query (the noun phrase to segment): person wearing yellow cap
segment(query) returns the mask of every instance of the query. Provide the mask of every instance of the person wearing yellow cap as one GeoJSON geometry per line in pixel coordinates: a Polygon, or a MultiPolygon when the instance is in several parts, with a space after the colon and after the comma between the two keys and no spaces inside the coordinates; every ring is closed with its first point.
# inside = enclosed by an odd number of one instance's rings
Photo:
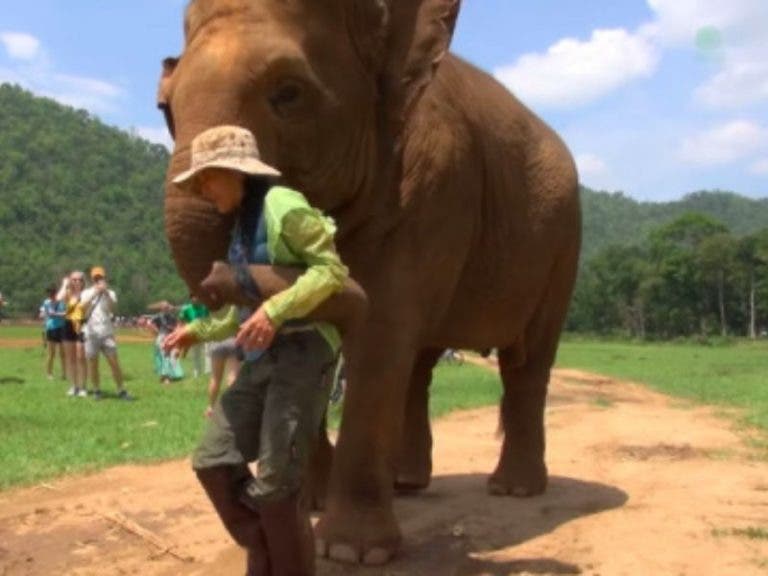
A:
{"type": "Polygon", "coordinates": [[[102,392],[100,386],[99,361],[99,354],[103,353],[109,364],[117,389],[117,398],[124,400],[132,399],[125,388],[121,367],[119,362],[112,318],[117,302],[117,297],[114,291],[108,288],[106,277],[106,272],[102,266],[96,266],[91,269],[90,274],[93,285],[82,292],[81,297],[81,303],[85,311],[84,325],[85,339],[85,355],[89,368],[93,397],[98,400],[102,398],[102,392]]]}

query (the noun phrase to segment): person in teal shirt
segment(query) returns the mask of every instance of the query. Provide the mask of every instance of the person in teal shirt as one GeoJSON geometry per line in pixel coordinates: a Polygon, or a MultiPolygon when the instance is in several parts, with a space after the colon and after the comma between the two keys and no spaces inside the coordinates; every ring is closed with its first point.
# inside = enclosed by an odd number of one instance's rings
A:
{"type": "Polygon", "coordinates": [[[177,328],[166,340],[166,347],[185,349],[198,342],[220,340],[236,333],[236,342],[246,350],[246,359],[233,385],[221,396],[193,458],[193,468],[232,538],[248,550],[248,574],[314,574],[314,542],[307,512],[299,506],[299,492],[310,451],[323,421],[341,338],[335,325],[309,321],[302,319],[327,298],[342,290],[349,273],[335,249],[333,222],[311,206],[299,191],[273,184],[280,173],[260,160],[255,138],[247,129],[222,125],[199,134],[192,142],[192,167],[174,180],[183,187],[196,179],[203,198],[213,203],[220,213],[237,213],[228,256],[231,265],[270,264],[301,267],[305,270],[292,286],[266,300],[254,311],[232,310],[223,318],[207,317],[177,328]],[[258,459],[258,473],[254,478],[247,464],[258,459]]]}
{"type": "Polygon", "coordinates": [[[66,309],[65,303],[56,299],[57,291],[57,286],[50,286],[47,290],[47,297],[43,302],[39,309],[40,318],[44,320],[44,338],[47,349],[46,373],[48,380],[53,380],[53,363],[58,349],[60,359],[62,375],[62,379],[66,379],[65,360],[63,346],[62,344],[65,321],[64,317],[66,309]]]}

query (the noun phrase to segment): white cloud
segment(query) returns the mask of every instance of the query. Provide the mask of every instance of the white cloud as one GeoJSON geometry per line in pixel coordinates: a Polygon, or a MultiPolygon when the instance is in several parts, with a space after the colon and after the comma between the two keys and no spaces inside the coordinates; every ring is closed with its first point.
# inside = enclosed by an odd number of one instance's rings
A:
{"type": "Polygon", "coordinates": [[[768,176],[768,158],[764,158],[753,163],[750,167],[750,173],[760,176],[768,176]]]}
{"type": "Polygon", "coordinates": [[[596,155],[591,153],[584,153],[576,155],[575,159],[581,179],[594,177],[606,174],[609,169],[603,159],[596,155]]]}
{"type": "Polygon", "coordinates": [[[0,39],[12,60],[8,66],[0,69],[0,82],[4,82],[17,84],[34,93],[54,99],[63,104],[79,108],[84,108],[94,113],[103,113],[115,110],[117,102],[123,97],[124,91],[119,85],[104,80],[57,71],[39,40],[28,34],[16,32],[0,32],[0,39]]]}
{"type": "Polygon", "coordinates": [[[707,165],[726,164],[750,156],[768,143],[768,130],[751,122],[741,120],[737,120],[697,134],[683,140],[679,152],[680,159],[691,164],[707,165]]]}
{"type": "Polygon", "coordinates": [[[768,99],[768,63],[767,59],[754,60],[750,57],[742,59],[735,59],[727,64],[724,69],[696,90],[695,94],[698,101],[711,108],[739,108],[768,99]]]}
{"type": "Polygon", "coordinates": [[[658,52],[644,34],[632,34],[623,29],[595,30],[588,41],[566,38],[551,46],[545,54],[525,54],[510,66],[498,68],[495,72],[496,77],[525,101],[535,106],[552,107],[570,107],[586,103],[638,78],[652,76],[658,61],[658,52]]]}
{"type": "Polygon", "coordinates": [[[63,74],[51,74],[46,77],[40,91],[44,94],[64,104],[77,108],[83,108],[95,113],[108,112],[114,110],[116,101],[122,96],[123,90],[116,85],[99,79],[63,74]]]}
{"type": "Polygon", "coordinates": [[[33,60],[40,55],[41,49],[39,40],[33,36],[25,33],[6,31],[0,32],[0,41],[4,46],[9,56],[14,59],[26,61],[33,60]]]}
{"type": "Polygon", "coordinates": [[[724,35],[724,39],[734,41],[748,41],[753,38],[762,37],[765,33],[765,27],[768,20],[768,3],[763,0],[730,0],[726,3],[722,0],[647,0],[649,6],[655,14],[654,27],[661,41],[672,43],[692,43],[696,36],[702,29],[707,28],[720,32],[724,35]]]}
{"type": "Polygon", "coordinates": [[[717,72],[695,91],[697,101],[710,108],[732,108],[768,100],[768,4],[767,0],[647,0],[654,17],[631,32],[624,29],[595,30],[587,41],[567,37],[550,46],[545,52],[525,54],[512,64],[497,68],[495,74],[498,79],[534,107],[557,108],[575,107],[595,100],[635,80],[652,76],[664,51],[682,47],[697,50],[708,56],[718,56],[712,60],[717,66],[717,72]]]}
{"type": "Polygon", "coordinates": [[[135,134],[142,138],[154,143],[163,145],[169,150],[173,150],[173,141],[166,127],[157,127],[141,126],[134,129],[135,134]]]}
{"type": "Polygon", "coordinates": [[[704,55],[717,56],[718,71],[713,76],[696,89],[694,95],[697,101],[710,108],[736,108],[768,100],[768,38],[765,33],[768,28],[768,2],[764,0],[680,0],[648,0],[648,4],[655,13],[656,19],[653,26],[656,39],[661,45],[676,46],[685,46],[699,50],[704,55]],[[713,45],[709,45],[701,39],[707,36],[713,39],[713,45]]]}

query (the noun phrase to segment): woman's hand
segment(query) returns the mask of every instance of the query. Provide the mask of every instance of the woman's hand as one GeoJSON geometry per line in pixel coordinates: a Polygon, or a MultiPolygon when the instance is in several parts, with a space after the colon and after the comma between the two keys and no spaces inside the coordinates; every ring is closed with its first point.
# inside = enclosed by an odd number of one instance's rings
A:
{"type": "Polygon", "coordinates": [[[276,328],[262,306],[241,325],[236,338],[237,345],[241,346],[246,350],[257,349],[266,350],[271,345],[276,333],[276,328]]]}
{"type": "Polygon", "coordinates": [[[176,352],[182,357],[186,356],[189,349],[190,348],[198,343],[198,338],[187,330],[187,325],[182,325],[175,328],[173,332],[172,332],[163,339],[162,348],[165,353],[171,353],[176,352]]]}

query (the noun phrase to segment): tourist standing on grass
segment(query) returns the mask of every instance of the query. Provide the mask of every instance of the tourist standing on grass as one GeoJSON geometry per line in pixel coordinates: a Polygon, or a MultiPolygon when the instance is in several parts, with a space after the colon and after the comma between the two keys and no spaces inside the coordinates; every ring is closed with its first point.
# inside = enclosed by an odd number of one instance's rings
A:
{"type": "Polygon", "coordinates": [[[173,381],[183,378],[183,371],[179,358],[179,353],[175,350],[163,350],[163,343],[165,339],[175,328],[178,322],[173,304],[164,302],[159,305],[159,312],[144,319],[141,325],[155,335],[153,347],[153,359],[155,372],[160,378],[160,384],[169,384],[173,381]]]}
{"type": "MultiPolygon", "coordinates": [[[[185,324],[188,324],[198,319],[207,317],[210,313],[207,307],[196,299],[194,296],[190,296],[190,301],[180,307],[178,317],[179,321],[185,324]]],[[[192,347],[186,357],[191,357],[193,365],[193,377],[195,378],[207,372],[207,356],[205,344],[199,344],[192,347]]]]}
{"type": "MultiPolygon", "coordinates": [[[[230,387],[235,381],[240,368],[243,355],[241,347],[237,345],[236,338],[233,336],[224,340],[207,343],[210,356],[211,370],[208,388],[208,404],[204,413],[207,418],[211,416],[222,386],[226,377],[226,387],[230,387]]],[[[212,316],[222,318],[233,310],[225,309],[212,316]]]]}
{"type": "Polygon", "coordinates": [[[67,377],[70,383],[68,395],[74,397],[87,397],[86,382],[86,365],[84,343],[83,321],[85,317],[81,301],[81,296],[85,286],[85,276],[83,272],[75,270],[62,280],[62,284],[57,295],[57,300],[62,300],[65,305],[65,323],[63,335],[63,340],[67,377]]]}
{"type": "Polygon", "coordinates": [[[46,372],[48,380],[53,380],[53,368],[54,360],[58,352],[60,360],[62,379],[66,379],[66,369],[64,349],[62,344],[65,321],[66,308],[64,302],[57,300],[57,287],[53,285],[46,290],[47,297],[43,302],[40,308],[40,317],[44,322],[44,339],[47,349],[46,372]]]}
{"type": "Polygon", "coordinates": [[[119,399],[131,399],[124,386],[123,376],[119,361],[112,319],[117,302],[116,293],[107,286],[106,273],[103,267],[97,266],[91,269],[92,286],[84,291],[81,296],[81,302],[85,312],[85,355],[88,365],[91,378],[92,393],[95,399],[99,400],[102,396],[100,385],[99,360],[100,352],[104,355],[110,367],[117,389],[119,399]]]}
{"type": "Polygon", "coordinates": [[[260,160],[255,138],[247,129],[222,125],[199,134],[191,144],[192,167],[173,181],[180,186],[198,180],[203,198],[212,203],[220,213],[234,213],[238,220],[230,243],[229,260],[232,265],[275,264],[304,267],[307,271],[289,288],[269,298],[241,324],[234,308],[223,321],[203,320],[178,328],[166,341],[166,347],[184,349],[200,341],[217,340],[237,334],[237,341],[247,352],[253,349],[265,351],[257,356],[247,356],[234,384],[222,395],[214,410],[202,441],[193,458],[193,466],[216,511],[234,539],[247,549],[248,575],[314,575],[314,541],[308,515],[299,502],[299,493],[311,448],[316,439],[327,406],[333,366],[342,341],[335,326],[302,319],[323,301],[343,289],[348,273],[335,248],[333,223],[310,205],[301,192],[272,183],[280,173],[260,160]],[[253,478],[247,464],[258,459],[258,474],[253,478]]]}

